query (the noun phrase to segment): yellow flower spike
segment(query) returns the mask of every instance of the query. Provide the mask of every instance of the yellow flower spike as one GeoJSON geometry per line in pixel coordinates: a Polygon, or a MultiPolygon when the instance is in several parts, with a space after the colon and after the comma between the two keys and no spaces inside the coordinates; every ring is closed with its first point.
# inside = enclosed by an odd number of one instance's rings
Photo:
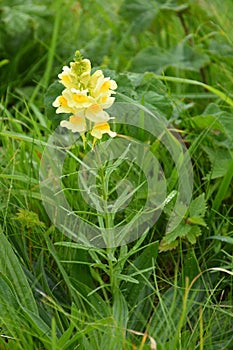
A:
{"type": "Polygon", "coordinates": [[[77,62],[81,62],[83,58],[82,55],[79,50],[76,50],[75,55],[75,61],[77,62]]]}
{"type": "Polygon", "coordinates": [[[60,125],[67,128],[73,132],[80,132],[85,147],[86,144],[85,133],[88,129],[86,123],[94,125],[91,130],[91,134],[94,138],[93,143],[93,148],[97,139],[101,139],[103,134],[107,134],[112,137],[116,137],[116,133],[111,131],[107,121],[111,118],[105,110],[112,106],[115,100],[111,95],[115,93],[117,86],[116,82],[108,77],[104,77],[102,70],[96,70],[91,76],[91,62],[87,59],[83,59],[80,51],[76,51],[74,62],[70,62],[69,67],[64,65],[62,73],[58,75],[60,83],[64,85],[65,89],[62,91],[62,95],[57,97],[53,104],[53,106],[57,108],[55,113],[64,113],[71,114],[68,121],[61,121],[60,125]]]}
{"type": "Polygon", "coordinates": [[[91,69],[91,64],[89,60],[87,59],[82,59],[82,57],[79,51],[76,51],[75,60],[75,62],[71,62],[70,64],[71,68],[71,71],[79,80],[83,82],[83,81],[87,80],[87,77],[89,80],[91,69]]]}

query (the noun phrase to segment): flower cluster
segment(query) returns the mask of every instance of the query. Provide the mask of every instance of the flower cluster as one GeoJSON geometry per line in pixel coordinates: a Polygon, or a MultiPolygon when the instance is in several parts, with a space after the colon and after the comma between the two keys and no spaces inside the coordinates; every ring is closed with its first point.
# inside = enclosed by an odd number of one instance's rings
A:
{"type": "Polygon", "coordinates": [[[60,125],[69,129],[73,132],[79,132],[83,137],[86,131],[91,130],[91,135],[97,139],[101,139],[103,134],[108,134],[112,137],[116,136],[115,132],[111,131],[108,122],[111,116],[104,110],[111,106],[115,99],[112,95],[117,87],[116,82],[108,77],[106,79],[101,70],[97,70],[91,76],[91,62],[87,59],[83,59],[78,50],[75,56],[75,62],[70,62],[70,67],[64,65],[62,73],[58,75],[60,83],[64,85],[65,89],[62,91],[62,95],[58,96],[53,103],[53,106],[57,108],[56,113],[66,113],[71,114],[69,121],[65,120],[61,121],[60,125]]]}

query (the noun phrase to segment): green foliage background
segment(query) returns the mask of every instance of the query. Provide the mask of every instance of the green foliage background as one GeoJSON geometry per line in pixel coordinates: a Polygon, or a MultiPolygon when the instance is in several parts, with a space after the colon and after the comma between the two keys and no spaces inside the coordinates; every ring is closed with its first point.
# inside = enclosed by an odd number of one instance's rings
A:
{"type": "MultiPolygon", "coordinates": [[[[19,0],[1,0],[0,5],[0,72],[1,76],[0,131],[0,349],[92,350],[151,349],[165,350],[188,349],[229,350],[233,348],[232,290],[232,253],[233,235],[232,216],[233,132],[232,113],[233,53],[232,0],[206,0],[149,0],[89,1],[57,0],[53,1],[19,0]],[[194,173],[193,199],[189,209],[178,227],[169,235],[165,235],[165,227],[172,209],[173,200],[167,205],[158,223],[134,243],[111,250],[87,248],[69,240],[52,225],[42,205],[39,188],[39,168],[42,153],[48,138],[60,120],[50,105],[58,91],[57,76],[63,66],[71,61],[77,49],[92,62],[92,67],[103,69],[104,73],[117,81],[118,92],[147,107],[169,122],[172,128],[178,129],[191,156],[194,173]]],[[[122,133],[130,132],[141,141],[149,144],[158,157],[168,178],[169,191],[173,190],[172,166],[161,143],[154,143],[146,132],[122,129],[122,133]]],[[[67,161],[66,170],[68,174],[77,169],[74,158],[67,161]]],[[[83,156],[83,145],[78,145],[73,154],[83,156]]],[[[141,203],[146,194],[141,191],[137,204],[141,203]]],[[[78,205],[78,197],[73,199],[72,205],[78,205]]],[[[71,175],[66,185],[74,183],[71,175]]],[[[86,219],[92,221],[88,213],[86,219]]]]}

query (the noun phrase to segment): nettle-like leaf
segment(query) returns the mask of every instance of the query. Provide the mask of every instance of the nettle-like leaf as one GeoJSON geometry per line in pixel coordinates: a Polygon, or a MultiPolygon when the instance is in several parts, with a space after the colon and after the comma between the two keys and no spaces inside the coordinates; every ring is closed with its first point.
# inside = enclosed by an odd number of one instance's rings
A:
{"type": "Polygon", "coordinates": [[[193,48],[189,46],[184,40],[176,46],[168,50],[162,50],[162,48],[153,46],[145,48],[138,53],[132,62],[132,70],[140,72],[145,71],[156,72],[154,73],[161,74],[165,70],[170,67],[171,67],[183,70],[198,71],[206,65],[210,63],[209,57],[203,51],[201,47],[197,47],[193,48]]]}
{"type": "Polygon", "coordinates": [[[201,129],[209,129],[209,130],[214,132],[214,135],[221,133],[225,135],[228,138],[232,146],[233,140],[233,131],[232,114],[227,112],[223,110],[217,105],[214,103],[210,103],[207,107],[203,113],[199,116],[194,116],[196,117],[191,118],[191,122],[193,126],[193,127],[201,129]]]}
{"type": "Polygon", "coordinates": [[[203,217],[205,215],[206,207],[205,194],[203,193],[200,195],[191,202],[189,210],[190,217],[203,217]]]}
{"type": "Polygon", "coordinates": [[[211,170],[207,177],[211,180],[225,176],[227,170],[232,158],[231,153],[228,149],[221,147],[216,147],[212,148],[203,146],[204,151],[206,152],[210,161],[211,165],[211,170]]]}
{"type": "Polygon", "coordinates": [[[232,115],[229,113],[220,109],[215,103],[210,103],[202,115],[191,118],[191,123],[193,128],[208,131],[208,136],[212,143],[212,147],[202,146],[202,149],[207,153],[209,160],[211,164],[211,171],[207,177],[211,180],[221,177],[225,176],[227,170],[229,166],[232,159],[231,151],[233,148],[233,130],[232,115]]]}
{"type": "Polygon", "coordinates": [[[161,0],[146,0],[148,1],[142,0],[125,0],[122,4],[120,10],[120,15],[125,19],[130,22],[133,27],[135,34],[139,33],[148,28],[156,17],[161,11],[166,11],[166,13],[173,13],[182,12],[188,8],[190,4],[179,4],[173,3],[169,0],[165,1],[161,0]]]}
{"type": "Polygon", "coordinates": [[[151,72],[141,73],[128,72],[126,73],[121,73],[115,78],[117,82],[118,86],[117,92],[128,96],[142,104],[148,106],[148,108],[152,109],[156,111],[164,116],[169,119],[173,112],[173,108],[171,100],[168,96],[167,88],[166,88],[165,84],[160,81],[156,78],[155,74],[151,72]]]}
{"type": "Polygon", "coordinates": [[[120,10],[120,15],[127,20],[134,24],[134,33],[138,33],[148,28],[159,11],[159,7],[157,3],[153,0],[143,1],[145,0],[139,0],[129,1],[127,0],[123,2],[123,3],[120,10]]]}
{"type": "Polygon", "coordinates": [[[33,26],[37,25],[37,22],[40,17],[44,17],[47,12],[46,6],[42,5],[35,5],[30,2],[26,1],[18,1],[8,6],[0,6],[1,12],[1,20],[4,27],[4,31],[9,35],[13,36],[26,32],[29,28],[33,30],[33,26]]]}
{"type": "Polygon", "coordinates": [[[195,225],[196,226],[192,226],[189,231],[187,235],[186,234],[186,238],[191,244],[195,244],[196,242],[196,238],[201,235],[202,231],[201,233],[201,228],[195,225]]]}
{"type": "MultiPolygon", "coordinates": [[[[193,200],[190,205],[186,215],[175,229],[171,231],[166,233],[166,234],[160,243],[159,249],[161,252],[174,249],[178,246],[179,239],[183,239],[192,244],[195,244],[197,237],[201,235],[201,227],[199,226],[206,227],[206,222],[204,221],[204,217],[206,210],[206,202],[204,193],[203,193],[193,200]]],[[[177,217],[179,217],[179,213],[177,213],[177,217]]]]}

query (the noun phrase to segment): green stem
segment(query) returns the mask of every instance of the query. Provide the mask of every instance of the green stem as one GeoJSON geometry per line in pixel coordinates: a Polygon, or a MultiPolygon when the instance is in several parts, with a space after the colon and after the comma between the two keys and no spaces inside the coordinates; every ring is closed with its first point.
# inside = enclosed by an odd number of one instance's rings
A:
{"type": "MultiPolygon", "coordinates": [[[[109,213],[107,204],[108,202],[108,185],[103,167],[101,163],[101,158],[98,151],[98,147],[95,150],[97,156],[98,162],[98,167],[100,170],[100,178],[102,191],[102,195],[104,202],[104,219],[105,227],[102,227],[102,229],[108,229],[113,227],[112,216],[111,218],[111,213],[109,213]]],[[[115,250],[115,248],[111,248],[111,241],[112,243],[111,237],[109,232],[106,233],[108,234],[104,237],[105,245],[106,243],[106,248],[108,264],[109,272],[109,277],[111,286],[112,296],[117,286],[117,282],[114,271],[114,265],[113,261],[115,260],[114,256],[115,250]]]]}
{"type": "Polygon", "coordinates": [[[57,0],[57,5],[56,7],[57,9],[54,23],[52,36],[51,41],[49,46],[47,62],[45,69],[45,71],[41,81],[34,90],[34,91],[31,97],[30,102],[33,102],[35,97],[36,97],[41,87],[45,90],[48,88],[50,78],[53,65],[54,57],[55,57],[56,47],[58,40],[60,24],[62,18],[63,10],[62,6],[61,5],[61,0],[57,0]]]}

